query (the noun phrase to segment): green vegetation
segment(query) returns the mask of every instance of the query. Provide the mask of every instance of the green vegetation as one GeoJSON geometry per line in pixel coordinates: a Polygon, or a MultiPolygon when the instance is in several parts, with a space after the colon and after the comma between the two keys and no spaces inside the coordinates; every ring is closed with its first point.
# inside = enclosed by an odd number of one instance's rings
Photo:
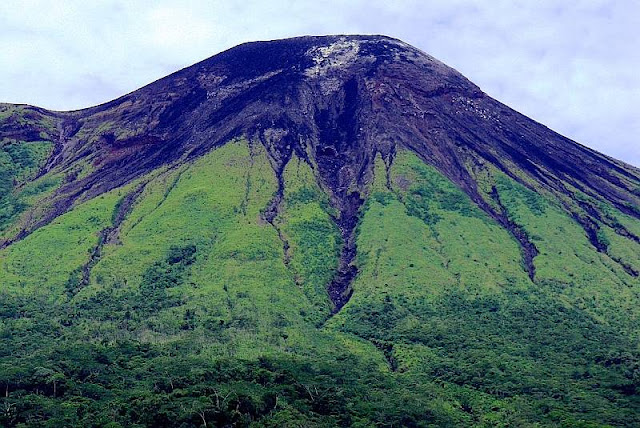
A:
{"type": "MultiPolygon", "coordinates": [[[[638,325],[639,319],[637,287],[640,281],[626,273],[622,265],[616,262],[609,254],[597,252],[586,236],[581,226],[568,214],[558,206],[543,200],[539,196],[503,175],[498,175],[496,182],[498,192],[510,218],[521,226],[541,252],[534,260],[536,267],[536,283],[563,300],[568,304],[580,308],[599,320],[622,327],[631,334],[637,336],[640,331],[632,327],[638,325]],[[543,216],[539,207],[543,207],[543,216]]],[[[610,246],[609,253],[616,254],[623,251],[628,257],[633,253],[637,254],[638,244],[627,238],[622,237],[603,227],[598,234],[598,239],[617,243],[610,246]]],[[[628,263],[635,263],[638,255],[629,257],[628,263]]]]}
{"type": "Polygon", "coordinates": [[[358,243],[360,272],[352,299],[328,325],[333,328],[356,335],[373,343],[385,355],[390,369],[406,380],[426,379],[454,387],[452,394],[470,416],[467,424],[525,426],[533,423],[572,426],[605,421],[616,426],[637,424],[637,386],[638,342],[625,332],[637,331],[637,280],[621,272],[612,262],[591,247],[582,229],[563,212],[503,175],[496,181],[502,201],[513,220],[524,227],[542,252],[536,259],[538,279],[532,284],[521,267],[517,241],[473,206],[465,195],[412,155],[400,153],[391,171],[392,190],[382,188],[383,164],[378,159],[373,197],[369,200],[360,228],[358,243]],[[623,313],[613,312],[613,306],[626,308],[623,313]],[[561,282],[565,276],[574,279],[561,282]]]}
{"type": "MultiPolygon", "coordinates": [[[[341,240],[328,194],[317,184],[312,167],[294,156],[283,171],[284,193],[278,196],[278,180],[261,145],[241,140],[229,143],[191,162],[165,168],[79,205],[0,253],[0,426],[251,426],[255,427],[340,426],[485,426],[637,426],[640,422],[640,354],[638,340],[638,279],[626,270],[640,270],[640,244],[601,224],[598,240],[608,243],[606,253],[595,250],[580,225],[549,196],[542,197],[494,170],[483,176],[483,189],[495,188],[502,208],[539,249],[534,282],[523,269],[520,243],[444,176],[409,152],[399,151],[389,172],[379,157],[357,232],[357,275],[351,300],[335,315],[325,289],[337,266],[341,240]],[[143,185],[121,224],[117,220],[122,201],[143,185]],[[273,225],[264,218],[273,201],[280,201],[273,225]]],[[[56,177],[43,177],[20,187],[24,199],[58,185],[56,177]]],[[[639,221],[607,206],[607,215],[631,232],[640,228],[639,221]]],[[[13,172],[12,177],[28,177],[31,172],[13,172]]]]}
{"type": "Polygon", "coordinates": [[[0,230],[4,229],[15,217],[27,207],[27,203],[20,197],[14,193],[15,187],[20,184],[34,177],[42,166],[48,157],[53,145],[49,142],[34,142],[30,143],[20,142],[12,142],[0,145],[0,230]]]}
{"type": "Polygon", "coordinates": [[[296,284],[301,287],[308,299],[314,306],[313,312],[306,315],[317,322],[323,321],[330,312],[331,306],[326,288],[338,266],[339,251],[342,244],[339,230],[329,215],[331,209],[327,195],[317,185],[311,168],[295,156],[288,164],[284,172],[284,199],[279,217],[275,220],[280,226],[290,252],[289,268],[293,272],[296,284]]]}
{"type": "Polygon", "coordinates": [[[115,190],[76,207],[75,209],[59,217],[47,226],[39,229],[24,239],[9,247],[0,254],[0,278],[5,292],[18,293],[22,295],[45,294],[54,299],[61,298],[64,286],[72,272],[76,271],[87,262],[93,248],[97,245],[99,232],[110,225],[112,211],[123,190],[115,190]]]}

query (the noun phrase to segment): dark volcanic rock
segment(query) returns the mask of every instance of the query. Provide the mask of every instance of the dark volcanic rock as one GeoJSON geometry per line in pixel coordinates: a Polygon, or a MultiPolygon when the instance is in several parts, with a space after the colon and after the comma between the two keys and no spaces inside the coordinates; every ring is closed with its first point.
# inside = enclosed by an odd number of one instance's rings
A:
{"type": "MultiPolygon", "coordinates": [[[[294,152],[314,166],[318,181],[331,193],[332,202],[340,213],[336,221],[342,232],[344,243],[339,271],[328,290],[338,308],[348,299],[350,282],[357,272],[352,264],[356,250],[354,231],[372,172],[373,160],[378,153],[390,164],[398,148],[410,149],[461,187],[477,204],[511,232],[522,245],[524,263],[533,278],[533,260],[538,250],[499,207],[499,201],[488,202],[477,188],[475,172],[492,165],[530,188],[532,182],[554,194],[567,193],[566,185],[608,201],[629,215],[640,216],[634,209],[639,200],[630,183],[640,180],[639,170],[579,145],[493,100],[455,70],[401,41],[381,36],[327,36],[243,44],[155,82],[139,90],[105,104],[79,111],[56,114],[33,108],[33,114],[50,115],[58,130],[58,148],[45,168],[67,167],[82,159],[94,166],[89,176],[67,182],[55,196],[54,210],[30,221],[18,239],[70,208],[74,201],[88,199],[139,177],[157,166],[199,156],[235,137],[245,136],[264,145],[278,174],[294,152]]],[[[0,130],[3,136],[32,138],[35,131],[6,122],[0,130]]],[[[590,237],[595,235],[593,219],[575,214],[590,237]]]]}

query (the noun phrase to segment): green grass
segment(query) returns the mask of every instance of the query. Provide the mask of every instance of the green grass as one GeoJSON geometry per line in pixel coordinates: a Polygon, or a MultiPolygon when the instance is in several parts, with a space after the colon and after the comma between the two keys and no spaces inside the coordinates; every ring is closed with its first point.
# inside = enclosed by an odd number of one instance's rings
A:
{"type": "Polygon", "coordinates": [[[13,174],[13,178],[19,183],[32,179],[47,160],[53,148],[53,143],[46,141],[32,142],[27,143],[23,142],[2,146],[3,164],[4,169],[9,168],[13,174]],[[7,160],[10,165],[5,164],[7,160]]]}
{"type": "MultiPolygon", "coordinates": [[[[635,288],[639,283],[638,279],[628,275],[619,264],[614,261],[605,253],[598,253],[590,242],[581,226],[563,210],[554,204],[546,202],[534,193],[502,175],[498,175],[496,182],[499,195],[508,212],[509,217],[516,223],[521,225],[541,253],[534,260],[536,268],[536,282],[548,288],[550,292],[562,297],[568,304],[577,306],[603,321],[633,325],[638,322],[638,298],[635,288]],[[544,216],[538,211],[540,206],[544,207],[544,216]]],[[[610,251],[614,253],[627,252],[632,264],[638,258],[631,255],[638,246],[629,239],[613,235],[604,228],[603,232],[608,240],[615,242],[610,251]]]]}
{"type": "MultiPolygon", "coordinates": [[[[609,242],[607,253],[597,253],[581,228],[548,194],[542,197],[492,170],[483,177],[483,190],[495,186],[506,211],[540,249],[534,283],[524,271],[519,243],[449,180],[409,152],[399,151],[389,172],[379,156],[357,231],[357,274],[351,300],[334,316],[325,288],[337,265],[341,242],[329,197],[317,183],[312,167],[294,156],[284,170],[284,194],[273,226],[263,218],[279,187],[263,146],[238,139],[186,164],[164,167],[126,186],[83,203],[0,253],[0,388],[9,395],[0,397],[0,424],[10,426],[203,426],[279,426],[637,426],[638,400],[637,281],[615,259],[637,269],[640,246],[603,225],[600,238],[609,242]],[[147,183],[119,229],[118,239],[103,245],[87,285],[80,283],[81,269],[98,243],[99,233],[112,224],[123,197],[143,183],[147,183]]],[[[58,183],[55,174],[21,186],[22,196],[33,204],[58,183]]],[[[609,216],[633,231],[638,221],[609,207],[609,216]]]]}
{"type": "MultiPolygon", "coordinates": [[[[297,341],[307,342],[304,331],[327,315],[329,304],[324,287],[336,262],[337,242],[327,247],[325,237],[337,239],[337,230],[319,203],[296,200],[295,193],[314,186],[310,173],[292,165],[285,174],[293,189],[285,195],[282,215],[278,221],[291,243],[291,260],[289,268],[285,264],[283,245],[275,228],[262,218],[262,213],[272,199],[277,188],[276,178],[262,147],[240,141],[223,146],[184,168],[166,172],[147,184],[140,199],[122,225],[118,243],[105,245],[100,262],[93,267],[91,284],[74,297],[75,304],[84,307],[109,295],[114,300],[112,310],[123,316],[128,312],[132,320],[124,331],[114,324],[110,327],[113,337],[123,335],[153,342],[179,338],[190,333],[183,328],[185,317],[195,318],[194,325],[222,336],[206,345],[208,354],[252,359],[263,354],[293,346],[297,341]],[[163,260],[172,247],[196,247],[193,262],[179,282],[166,291],[169,298],[176,297],[175,305],[149,313],[137,314],[135,300],[142,298],[138,290],[151,269],[163,260]],[[292,184],[306,174],[298,190],[292,184]],[[322,242],[325,253],[313,251],[322,242]]],[[[99,322],[109,324],[109,320],[103,319],[99,322]]]]}
{"type": "Polygon", "coordinates": [[[635,309],[623,299],[634,299],[632,278],[622,276],[614,265],[591,247],[580,226],[558,208],[503,176],[497,181],[500,196],[512,219],[526,230],[542,252],[535,261],[539,276],[534,285],[521,267],[519,245],[508,233],[474,207],[466,196],[431,167],[424,166],[413,154],[399,153],[391,170],[392,191],[384,189],[382,160],[377,161],[373,195],[367,203],[358,234],[359,272],[352,299],[327,326],[368,340],[385,353],[389,366],[407,380],[425,377],[463,388],[454,394],[479,418],[474,421],[481,425],[509,421],[511,425],[524,425],[535,420],[542,424],[579,423],[572,415],[579,411],[582,421],[623,421],[633,417],[635,402],[615,389],[634,384],[629,370],[637,360],[635,339],[622,334],[634,324],[635,309]],[[635,356],[615,367],[603,363],[610,355],[627,352],[635,356]],[[628,308],[622,317],[613,311],[613,306],[628,308]],[[592,378],[607,380],[594,388],[592,378]],[[609,399],[619,403],[611,408],[609,399]],[[553,396],[562,397],[557,400],[544,399],[553,396]],[[570,248],[569,255],[559,252],[570,248]]]}
{"type": "Polygon", "coordinates": [[[0,280],[5,291],[24,293],[47,293],[53,298],[59,298],[64,285],[72,272],[80,267],[88,260],[90,253],[98,242],[98,235],[101,230],[110,225],[112,211],[123,190],[115,190],[78,206],[73,210],[59,217],[50,224],[37,230],[23,240],[0,252],[0,280]]]}
{"type": "Polygon", "coordinates": [[[331,210],[327,195],[317,186],[311,167],[295,156],[288,164],[284,171],[284,184],[285,192],[280,214],[276,221],[280,226],[289,246],[290,256],[289,268],[293,273],[296,284],[301,288],[314,307],[308,315],[310,319],[318,322],[324,319],[330,311],[331,307],[326,288],[338,266],[340,248],[342,244],[339,230],[328,214],[331,210]]]}
{"type": "Polygon", "coordinates": [[[199,302],[204,301],[210,308],[216,323],[223,319],[228,323],[237,318],[237,322],[253,326],[263,322],[254,307],[267,308],[270,299],[277,299],[288,293],[275,287],[259,286],[266,280],[258,277],[251,279],[251,265],[262,275],[271,272],[270,280],[277,280],[286,288],[289,275],[283,263],[282,247],[274,229],[260,220],[260,211],[267,205],[275,190],[275,178],[261,146],[249,148],[246,142],[236,142],[225,146],[200,159],[185,169],[171,172],[147,184],[141,199],[122,226],[119,245],[105,245],[103,257],[93,270],[93,285],[85,290],[86,298],[102,289],[138,286],[145,271],[158,260],[173,246],[194,245],[197,249],[190,277],[172,291],[199,302]],[[228,298],[237,304],[233,314],[228,313],[228,298]],[[247,290],[253,287],[256,295],[248,299],[247,290]]]}
{"type": "Polygon", "coordinates": [[[7,227],[16,217],[28,207],[28,205],[19,194],[14,193],[16,186],[34,177],[44,164],[50,153],[54,145],[49,142],[35,142],[31,143],[19,142],[13,142],[0,145],[0,231],[7,227]]]}

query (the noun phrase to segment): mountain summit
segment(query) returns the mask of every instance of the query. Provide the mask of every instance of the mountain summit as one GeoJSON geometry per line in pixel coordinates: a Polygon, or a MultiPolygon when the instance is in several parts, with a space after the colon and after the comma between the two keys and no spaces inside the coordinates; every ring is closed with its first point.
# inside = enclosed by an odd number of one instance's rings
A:
{"type": "Polygon", "coordinates": [[[225,425],[304,426],[551,425],[635,425],[639,416],[640,170],[571,141],[487,96],[460,73],[404,42],[384,36],[324,36],[242,44],[107,103],[83,110],[59,113],[24,105],[0,104],[0,289],[2,329],[6,342],[0,374],[6,387],[4,425],[21,423],[79,425],[110,423],[172,426],[225,425]]]}

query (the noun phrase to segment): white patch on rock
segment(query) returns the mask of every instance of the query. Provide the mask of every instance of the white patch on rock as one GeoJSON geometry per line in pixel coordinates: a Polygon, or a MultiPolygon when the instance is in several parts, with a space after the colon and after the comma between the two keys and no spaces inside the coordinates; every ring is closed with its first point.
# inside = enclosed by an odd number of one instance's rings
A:
{"type": "Polygon", "coordinates": [[[222,100],[227,98],[249,88],[253,85],[267,80],[279,74],[284,70],[279,69],[264,74],[254,78],[240,81],[232,84],[226,85],[223,84],[227,77],[228,76],[214,76],[205,84],[201,85],[207,89],[207,99],[212,100],[222,100]]]}
{"type": "Polygon", "coordinates": [[[360,41],[356,40],[352,40],[340,39],[340,40],[327,46],[315,47],[306,52],[306,55],[311,57],[315,65],[305,70],[305,75],[309,77],[317,77],[324,76],[329,72],[338,69],[344,68],[355,61],[360,50],[360,41]]]}

